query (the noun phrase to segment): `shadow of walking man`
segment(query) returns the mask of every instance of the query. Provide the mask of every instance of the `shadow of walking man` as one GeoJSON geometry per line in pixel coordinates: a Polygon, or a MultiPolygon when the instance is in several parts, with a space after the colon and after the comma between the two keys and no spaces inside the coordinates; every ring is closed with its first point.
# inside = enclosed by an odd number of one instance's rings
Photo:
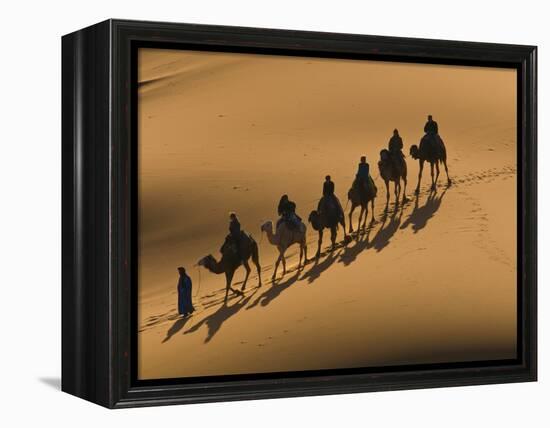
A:
{"type": "Polygon", "coordinates": [[[225,322],[239,311],[245,306],[246,306],[256,291],[255,291],[247,297],[241,296],[237,302],[229,306],[227,304],[223,304],[220,308],[210,315],[206,317],[189,329],[184,332],[184,334],[192,333],[198,330],[201,326],[206,324],[208,331],[207,336],[203,342],[208,344],[220,329],[224,322],[225,322]]]}
{"type": "Polygon", "coordinates": [[[179,332],[184,326],[190,318],[190,316],[187,316],[182,318],[178,318],[169,329],[167,332],[166,336],[162,342],[163,343],[164,343],[171,339],[173,335],[179,332]]]}

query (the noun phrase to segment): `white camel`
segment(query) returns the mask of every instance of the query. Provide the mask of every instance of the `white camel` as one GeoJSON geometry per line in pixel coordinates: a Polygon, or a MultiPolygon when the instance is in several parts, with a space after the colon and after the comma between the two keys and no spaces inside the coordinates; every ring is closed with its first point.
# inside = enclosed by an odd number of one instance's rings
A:
{"type": "Polygon", "coordinates": [[[275,279],[279,264],[282,260],[283,266],[283,277],[286,273],[286,267],[285,252],[292,244],[299,244],[300,248],[300,257],[298,266],[298,270],[301,265],[303,255],[304,267],[307,261],[306,226],[301,221],[299,227],[293,230],[289,228],[287,224],[283,221],[277,228],[276,233],[273,233],[273,221],[266,221],[261,227],[261,231],[266,233],[268,240],[272,245],[276,246],[279,252],[279,256],[275,264],[272,280],[275,279]]]}

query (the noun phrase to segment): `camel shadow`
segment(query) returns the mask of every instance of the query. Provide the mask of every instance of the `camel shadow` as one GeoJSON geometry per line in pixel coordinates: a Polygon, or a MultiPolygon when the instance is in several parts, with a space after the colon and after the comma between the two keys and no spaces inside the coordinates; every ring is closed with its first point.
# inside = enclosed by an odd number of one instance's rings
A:
{"type": "Polygon", "coordinates": [[[266,306],[278,297],[279,297],[281,293],[287,289],[297,281],[300,275],[300,270],[296,270],[295,274],[289,278],[283,281],[277,280],[274,281],[272,286],[270,287],[263,293],[250,305],[246,309],[248,310],[253,308],[260,304],[265,307],[266,306]]]}
{"type": "Polygon", "coordinates": [[[162,343],[164,343],[171,339],[173,335],[174,335],[180,331],[185,325],[191,317],[190,316],[186,316],[184,317],[178,318],[169,329],[166,334],[166,337],[163,339],[162,343]]]}
{"type": "Polygon", "coordinates": [[[187,334],[195,332],[200,329],[200,327],[206,324],[208,331],[207,335],[203,343],[209,343],[220,329],[223,323],[240,311],[244,307],[245,307],[256,292],[255,290],[253,293],[247,296],[241,296],[237,302],[229,306],[224,303],[220,308],[210,315],[206,317],[189,329],[183,333],[187,334]]]}
{"type": "Polygon", "coordinates": [[[361,231],[356,234],[355,244],[353,246],[349,246],[345,247],[340,257],[339,262],[344,264],[344,266],[348,266],[355,261],[360,253],[367,249],[371,246],[369,239],[370,234],[374,227],[374,223],[370,223],[364,231],[361,231]]]}
{"type": "Polygon", "coordinates": [[[315,258],[313,266],[305,273],[302,276],[299,280],[307,279],[309,285],[320,277],[323,272],[330,268],[337,259],[343,251],[339,249],[337,253],[332,249],[321,263],[318,258],[315,258]]]}
{"type": "Polygon", "coordinates": [[[401,204],[400,206],[397,206],[390,212],[386,209],[383,214],[381,226],[372,240],[371,245],[377,252],[380,252],[388,246],[396,232],[399,230],[401,223],[405,204],[401,204]],[[389,216],[389,222],[387,221],[389,216]]]}
{"type": "Polygon", "coordinates": [[[409,216],[401,226],[401,229],[405,229],[410,225],[415,233],[425,228],[428,222],[440,208],[444,196],[448,189],[447,187],[438,195],[437,190],[430,191],[430,192],[423,206],[419,206],[420,195],[416,196],[413,210],[409,216]]]}

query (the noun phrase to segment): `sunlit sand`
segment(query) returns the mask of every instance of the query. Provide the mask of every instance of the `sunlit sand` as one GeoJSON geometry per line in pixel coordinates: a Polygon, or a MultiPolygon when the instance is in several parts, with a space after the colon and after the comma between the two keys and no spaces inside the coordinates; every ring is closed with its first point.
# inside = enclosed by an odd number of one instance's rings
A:
{"type": "MultiPolygon", "coordinates": [[[[139,121],[140,241],[138,340],[138,374],[141,379],[501,359],[516,357],[516,73],[512,70],[337,60],[155,50],[143,50],[140,56],[139,121]],[[342,229],[333,252],[326,233],[321,256],[315,261],[317,235],[307,223],[308,265],[297,270],[299,246],[287,250],[287,274],[270,281],[278,251],[259,230],[268,219],[275,222],[278,199],[286,192],[297,204],[297,213],[306,221],[321,195],[324,176],[330,173],[336,185],[336,193],[348,213],[347,194],[362,154],[366,155],[378,188],[373,222],[344,246],[342,229]],[[236,211],[243,227],[259,244],[263,284],[259,289],[254,267],[243,296],[231,295],[224,306],[225,278],[194,266],[201,257],[211,254],[217,258],[227,230],[229,211],[236,211]],[[425,168],[420,195],[414,196],[419,164],[408,155],[409,146],[419,143],[427,114],[434,114],[447,147],[449,171],[453,184],[449,188],[443,171],[436,192],[430,192],[429,167],[425,168]],[[395,205],[393,193],[386,211],[386,192],[378,173],[377,162],[395,127],[404,139],[408,169],[407,202],[395,205]],[[182,320],[177,313],[177,266],[185,266],[193,281],[195,314],[182,320]]],[[[235,288],[239,288],[245,272],[241,267],[236,273],[235,288]]]]}

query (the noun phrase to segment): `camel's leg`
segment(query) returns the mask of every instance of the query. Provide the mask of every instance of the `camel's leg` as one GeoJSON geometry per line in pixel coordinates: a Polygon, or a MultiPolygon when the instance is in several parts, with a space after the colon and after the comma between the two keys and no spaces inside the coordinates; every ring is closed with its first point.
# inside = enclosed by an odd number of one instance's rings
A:
{"type": "Polygon", "coordinates": [[[304,266],[306,265],[308,261],[307,254],[307,246],[305,236],[301,245],[303,246],[304,250],[304,266]]]}
{"type": "Polygon", "coordinates": [[[245,288],[250,274],[251,269],[247,260],[246,260],[242,262],[246,272],[245,277],[243,284],[241,288],[241,291],[244,291],[245,288]]]}
{"type": "Polygon", "coordinates": [[[352,221],[352,215],[356,207],[356,206],[352,201],[351,211],[350,209],[349,218],[349,233],[351,233],[353,232],[352,221]]]}
{"type": "Polygon", "coordinates": [[[440,170],[439,163],[437,160],[435,164],[436,169],[436,173],[435,184],[437,187],[438,179],[440,174],[440,170]]]}
{"type": "Polygon", "coordinates": [[[226,292],[225,296],[224,303],[227,303],[228,295],[229,290],[231,289],[231,291],[236,292],[235,290],[231,288],[232,278],[233,280],[234,271],[228,271],[230,272],[225,272],[226,280],[226,292]]]}
{"type": "Polygon", "coordinates": [[[362,205],[360,205],[360,212],[358,222],[358,234],[361,229],[361,224],[363,217],[364,213],[364,209],[362,205]]]}
{"type": "Polygon", "coordinates": [[[336,244],[337,230],[336,226],[332,226],[331,229],[331,243],[332,243],[331,247],[331,251],[335,250],[336,244]]]}
{"type": "Polygon", "coordinates": [[[319,230],[318,247],[318,249],[316,255],[317,259],[320,256],[321,252],[321,248],[323,236],[323,229],[319,230]]]}
{"type": "Polygon", "coordinates": [[[419,168],[418,183],[414,193],[418,195],[420,191],[420,187],[421,183],[422,175],[424,164],[424,160],[419,160],[419,168]]]}
{"type": "Polygon", "coordinates": [[[286,259],[284,254],[284,250],[281,255],[282,256],[283,272],[283,277],[286,273],[286,259]]]}
{"type": "Polygon", "coordinates": [[[366,224],[368,216],[368,201],[363,208],[363,205],[362,208],[362,212],[364,212],[364,215],[362,229],[365,230],[366,228],[366,224]]]}
{"type": "Polygon", "coordinates": [[[436,186],[435,187],[434,174],[434,163],[431,163],[430,161],[430,168],[432,184],[431,186],[431,190],[435,190],[436,186]]]}
{"type": "Polygon", "coordinates": [[[374,214],[374,197],[371,201],[371,207],[372,217],[371,222],[374,222],[375,221],[374,214]]]}
{"type": "Polygon", "coordinates": [[[303,254],[303,248],[300,242],[300,247],[299,260],[298,269],[299,271],[301,266],[303,254]]]}
{"type": "Polygon", "coordinates": [[[388,205],[390,196],[389,193],[389,181],[387,180],[385,180],[386,192],[386,197],[387,195],[386,201],[386,205],[388,205]]]}
{"type": "Polygon", "coordinates": [[[282,252],[280,251],[279,257],[277,259],[274,267],[274,271],[272,277],[272,282],[275,279],[279,264],[281,262],[282,256],[282,252]]]}
{"type": "Polygon", "coordinates": [[[407,201],[406,193],[407,179],[405,175],[404,177],[402,177],[404,184],[403,190],[403,194],[402,201],[405,202],[407,201]]]}
{"type": "Polygon", "coordinates": [[[257,249],[256,247],[256,249],[252,254],[252,260],[255,265],[257,269],[258,279],[258,287],[261,287],[262,284],[261,279],[261,269],[259,261],[259,253],[257,249]]]}
{"type": "MultiPolygon", "coordinates": [[[[342,216],[339,222],[342,227],[342,228],[344,235],[344,240],[347,240],[347,231],[345,221],[345,216],[342,216]]],[[[336,240],[336,235],[337,231],[336,227],[334,227],[335,231],[335,238],[336,240]]]]}
{"type": "Polygon", "coordinates": [[[451,184],[451,179],[449,178],[448,169],[446,162],[446,160],[443,160],[443,162],[447,178],[448,182],[448,186],[452,185],[451,184]]]}
{"type": "Polygon", "coordinates": [[[400,185],[400,181],[399,179],[394,182],[395,204],[397,205],[399,203],[400,185]]]}

